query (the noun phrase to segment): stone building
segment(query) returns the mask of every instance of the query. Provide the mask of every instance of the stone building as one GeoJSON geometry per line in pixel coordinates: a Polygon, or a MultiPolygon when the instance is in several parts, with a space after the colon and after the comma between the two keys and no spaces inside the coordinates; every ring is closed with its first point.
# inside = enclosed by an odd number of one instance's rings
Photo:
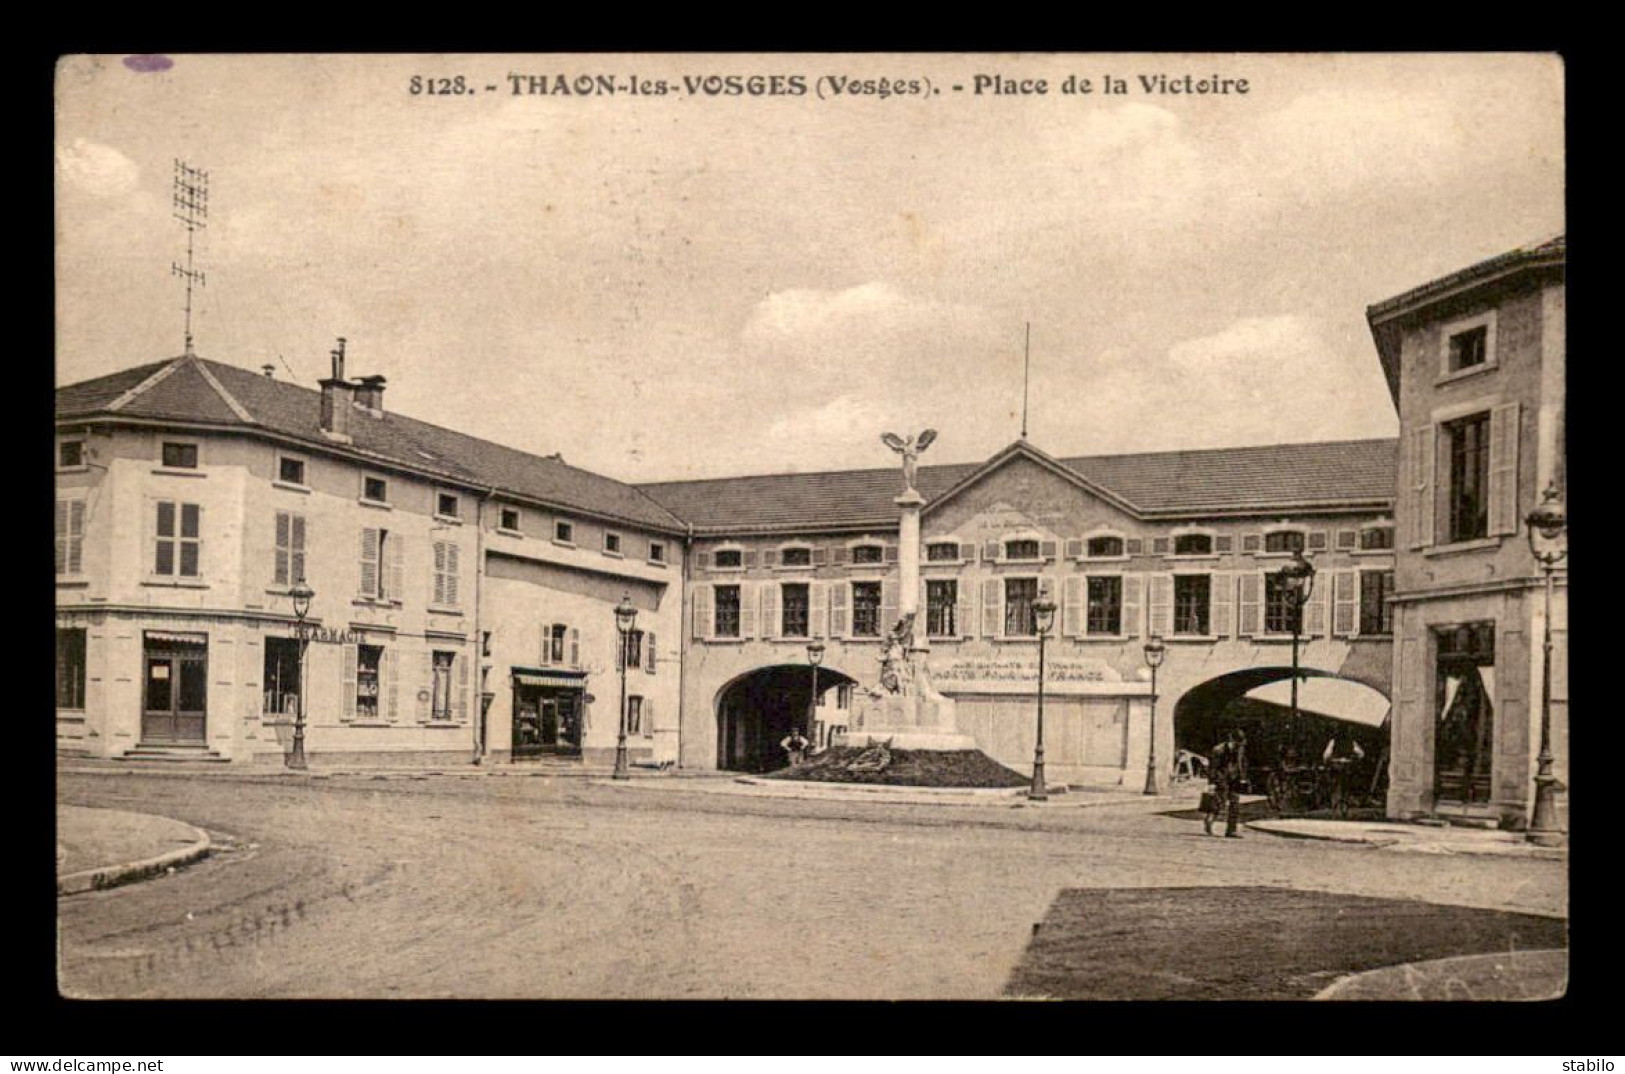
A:
{"type": "Polygon", "coordinates": [[[628,677],[631,756],[667,762],[677,758],[680,607],[684,525],[631,486],[385,411],[383,377],[345,379],[342,346],[319,392],[190,355],[65,387],[57,393],[56,456],[57,738],[60,751],[103,757],[203,757],[229,761],[280,758],[289,745],[299,705],[306,705],[307,753],[327,762],[448,763],[554,753],[607,759],[616,746],[621,646],[612,609],[625,597],[638,609],[628,677]],[[301,669],[290,589],[302,577],[313,590],[314,639],[301,669]]]}
{"type": "MultiPolygon", "coordinates": [[[[1046,751],[1051,779],[1134,785],[1145,777],[1152,712],[1142,646],[1152,633],[1165,637],[1169,651],[1158,680],[1157,757],[1171,766],[1176,724],[1208,715],[1260,685],[1290,677],[1291,616],[1273,573],[1301,546],[1317,567],[1320,582],[1305,610],[1301,664],[1308,675],[1355,679],[1387,695],[1391,664],[1387,602],[1393,578],[1394,441],[1378,440],[1057,460],[1022,440],[980,464],[921,466],[920,610],[936,687],[954,700],[958,724],[993,758],[1025,771],[1033,757],[1037,669],[1032,602],[1046,591],[1060,607],[1046,655],[1046,751]]],[[[820,742],[852,725],[851,692],[875,684],[882,639],[898,609],[898,470],[892,468],[651,484],[645,490],[692,526],[682,704],[682,764],[758,770],[782,764],[778,743],[792,724],[806,728],[812,698],[807,645],[816,638],[825,644],[812,737],[820,742]]]]}
{"type": "MultiPolygon", "coordinates": [[[[1530,815],[1540,741],[1545,591],[1524,520],[1548,490],[1564,491],[1565,339],[1565,239],[1559,238],[1494,257],[1370,307],[1367,316],[1400,419],[1395,611],[1396,658],[1390,814],[1474,816],[1522,827],[1530,815]]],[[[1552,615],[1551,740],[1558,779],[1568,779],[1567,572],[1565,560],[1556,571],[1552,615]]]]}

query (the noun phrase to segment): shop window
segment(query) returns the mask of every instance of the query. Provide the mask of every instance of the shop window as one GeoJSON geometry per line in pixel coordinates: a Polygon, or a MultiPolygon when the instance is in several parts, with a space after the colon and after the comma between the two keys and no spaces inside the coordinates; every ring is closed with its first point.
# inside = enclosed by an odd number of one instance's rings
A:
{"type": "Polygon", "coordinates": [[[1006,578],[1005,583],[1005,612],[1004,635],[1014,637],[1037,636],[1036,618],[1033,607],[1039,595],[1038,578],[1006,578]]]}
{"type": "Polygon", "coordinates": [[[1360,575],[1360,633],[1374,635],[1387,635],[1392,633],[1391,608],[1387,601],[1393,594],[1395,571],[1362,571],[1360,575]]]}
{"type": "Polygon", "coordinates": [[[1118,635],[1122,633],[1122,577],[1104,576],[1087,578],[1087,612],[1086,629],[1088,634],[1118,635]]]}
{"type": "Polygon", "coordinates": [[[361,644],[356,647],[356,696],[355,711],[357,718],[364,720],[376,720],[379,716],[379,702],[381,691],[381,673],[384,651],[382,646],[361,644]]]}
{"type": "Polygon", "coordinates": [[[740,587],[736,585],[719,585],[714,588],[714,636],[724,638],[736,638],[740,636],[740,614],[741,606],[740,587]]]}
{"type": "Polygon", "coordinates": [[[298,639],[267,637],[264,641],[263,686],[262,714],[278,716],[296,716],[298,712],[301,674],[299,644],[298,639]]]}
{"type": "Polygon", "coordinates": [[[1174,581],[1173,634],[1205,636],[1210,633],[1211,578],[1207,575],[1176,575],[1174,581]]]}
{"type": "Polygon", "coordinates": [[[781,632],[783,637],[804,638],[809,635],[810,611],[810,587],[804,583],[798,584],[786,584],[781,587],[781,632]]]}
{"type": "Polygon", "coordinates": [[[451,720],[453,716],[453,675],[456,657],[455,651],[432,651],[431,720],[451,720]]]}
{"type": "Polygon", "coordinates": [[[926,582],[927,610],[927,635],[931,637],[954,637],[959,633],[956,618],[958,598],[957,581],[952,579],[933,579],[926,582]]]}
{"type": "MultiPolygon", "coordinates": [[[[857,637],[879,637],[881,632],[881,582],[857,582],[852,584],[852,634],[857,637]]],[[[879,546],[874,546],[877,553],[879,546]]]]}
{"type": "Polygon", "coordinates": [[[87,631],[83,628],[57,628],[56,633],[56,708],[64,710],[83,710],[85,706],[87,656],[86,643],[87,631]]]}
{"type": "Polygon", "coordinates": [[[1481,413],[1443,425],[1449,455],[1448,538],[1452,543],[1487,537],[1488,531],[1489,440],[1490,418],[1489,413],[1481,413]]]}

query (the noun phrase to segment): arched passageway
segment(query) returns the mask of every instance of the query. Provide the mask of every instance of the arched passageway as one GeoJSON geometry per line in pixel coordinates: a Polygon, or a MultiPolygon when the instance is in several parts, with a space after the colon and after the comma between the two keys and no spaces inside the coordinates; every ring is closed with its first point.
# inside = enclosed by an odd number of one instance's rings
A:
{"type": "MultiPolygon", "coordinates": [[[[813,707],[812,669],[807,664],[760,667],[729,682],[717,694],[718,768],[749,772],[764,772],[784,767],[787,759],[779,743],[795,727],[814,740],[818,737],[810,723],[813,707]]],[[[818,668],[817,687],[821,699],[831,691],[855,684],[854,678],[827,667],[818,668]]]]}
{"type": "Polygon", "coordinates": [[[1304,763],[1320,760],[1330,744],[1336,753],[1352,752],[1355,744],[1374,763],[1386,762],[1389,728],[1389,698],[1368,683],[1316,669],[1300,669],[1298,716],[1294,719],[1288,700],[1292,671],[1290,667],[1256,667],[1218,676],[1187,690],[1174,707],[1175,747],[1203,756],[1234,727],[1245,731],[1249,756],[1255,765],[1275,768],[1285,756],[1304,763]]]}

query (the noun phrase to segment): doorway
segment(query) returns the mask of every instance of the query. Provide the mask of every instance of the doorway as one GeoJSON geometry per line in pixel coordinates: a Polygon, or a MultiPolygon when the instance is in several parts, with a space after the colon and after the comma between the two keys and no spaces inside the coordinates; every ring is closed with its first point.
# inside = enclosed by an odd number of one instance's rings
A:
{"type": "Polygon", "coordinates": [[[555,755],[578,756],[581,750],[581,721],[583,690],[576,688],[519,685],[514,688],[514,714],[512,752],[515,758],[555,755]]]}
{"type": "Polygon", "coordinates": [[[141,739],[142,743],[201,745],[206,743],[207,667],[207,635],[148,631],[144,635],[143,664],[144,669],[143,712],[141,739]]]}
{"type": "Polygon", "coordinates": [[[1436,678],[1436,728],[1434,756],[1434,786],[1436,801],[1469,804],[1489,802],[1491,791],[1494,710],[1492,701],[1495,676],[1494,622],[1484,621],[1436,630],[1437,651],[1436,678]]]}

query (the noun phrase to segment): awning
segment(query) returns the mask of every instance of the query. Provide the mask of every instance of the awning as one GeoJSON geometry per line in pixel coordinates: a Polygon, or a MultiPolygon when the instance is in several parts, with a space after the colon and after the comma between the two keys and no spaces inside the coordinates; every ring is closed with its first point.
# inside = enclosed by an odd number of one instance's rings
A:
{"type": "Polygon", "coordinates": [[[584,688],[587,675],[583,672],[534,670],[514,668],[512,672],[513,682],[517,685],[547,687],[584,688]]]}
{"type": "Polygon", "coordinates": [[[155,641],[176,644],[184,644],[200,646],[207,646],[207,635],[202,633],[184,633],[165,631],[149,630],[144,632],[145,639],[150,642],[155,641]]]}

